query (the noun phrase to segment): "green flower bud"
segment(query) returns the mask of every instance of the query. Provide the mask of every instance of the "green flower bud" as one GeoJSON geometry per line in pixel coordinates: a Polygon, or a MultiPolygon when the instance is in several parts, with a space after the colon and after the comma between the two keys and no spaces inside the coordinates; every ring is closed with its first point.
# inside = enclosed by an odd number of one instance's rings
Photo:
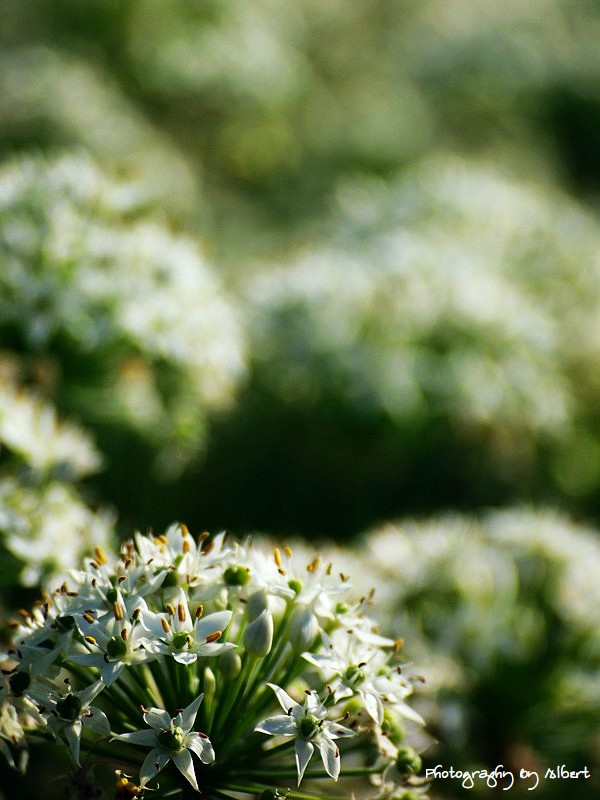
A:
{"type": "Polygon", "coordinates": [[[106,595],[108,602],[112,604],[116,602],[118,598],[118,591],[117,589],[113,587],[107,591],[106,595]]]}
{"type": "Polygon", "coordinates": [[[254,621],[249,624],[244,633],[244,643],[248,652],[254,656],[262,657],[267,655],[271,649],[273,638],[273,618],[271,612],[266,608],[254,621]]]}
{"type": "Polygon", "coordinates": [[[119,637],[114,636],[107,642],[106,652],[109,658],[114,659],[119,659],[126,655],[127,651],[127,646],[124,640],[119,637]]]}
{"type": "Polygon", "coordinates": [[[162,583],[162,588],[172,588],[178,586],[178,575],[176,570],[168,570],[166,575],[162,583]]]}
{"type": "Polygon", "coordinates": [[[70,694],[56,703],[56,710],[60,717],[64,720],[71,722],[75,721],[79,717],[82,708],[82,704],[79,698],[74,695],[70,694]]]}
{"type": "Polygon", "coordinates": [[[185,735],[180,728],[175,728],[173,729],[166,729],[159,732],[157,738],[158,743],[164,748],[169,751],[175,753],[179,752],[184,747],[185,735]]]}
{"type": "Polygon", "coordinates": [[[185,631],[177,631],[173,636],[172,642],[174,647],[179,650],[185,649],[189,644],[192,638],[189,632],[185,631]]]}
{"type": "Polygon", "coordinates": [[[412,747],[406,746],[405,747],[399,748],[396,760],[396,769],[402,774],[416,774],[420,772],[422,768],[422,761],[420,757],[412,747]]]}
{"type": "Polygon", "coordinates": [[[361,666],[350,664],[346,669],[344,673],[344,678],[346,682],[354,685],[358,685],[365,681],[365,676],[361,666]]]}
{"type": "Polygon", "coordinates": [[[10,688],[13,694],[17,697],[21,697],[23,694],[29,687],[31,683],[31,678],[28,672],[20,671],[11,675],[9,682],[10,688]]]}
{"type": "Polygon", "coordinates": [[[398,746],[405,736],[405,729],[400,715],[396,713],[392,713],[389,709],[385,709],[382,725],[382,731],[394,745],[398,746]]]}
{"type": "Polygon", "coordinates": [[[306,739],[311,738],[319,730],[319,721],[314,715],[307,714],[299,720],[299,729],[302,736],[306,739]]]}
{"type": "Polygon", "coordinates": [[[214,697],[216,688],[216,678],[214,673],[210,667],[206,667],[204,671],[204,685],[203,683],[204,700],[205,704],[211,703],[214,697]]]}
{"type": "Polygon", "coordinates": [[[218,662],[221,673],[226,680],[231,680],[236,678],[240,673],[242,664],[240,656],[236,650],[230,649],[225,652],[218,658],[218,662]]]}
{"type": "Polygon", "coordinates": [[[248,567],[240,566],[235,566],[231,565],[225,570],[223,576],[225,584],[229,586],[244,586],[250,581],[250,571],[248,567]]]}
{"type": "Polygon", "coordinates": [[[319,632],[319,627],[318,622],[312,610],[304,606],[300,606],[293,610],[290,622],[290,641],[295,651],[301,653],[309,649],[314,642],[319,632]]]}
{"type": "Polygon", "coordinates": [[[61,632],[65,632],[74,628],[75,621],[73,615],[64,615],[55,619],[54,624],[61,632]]]}

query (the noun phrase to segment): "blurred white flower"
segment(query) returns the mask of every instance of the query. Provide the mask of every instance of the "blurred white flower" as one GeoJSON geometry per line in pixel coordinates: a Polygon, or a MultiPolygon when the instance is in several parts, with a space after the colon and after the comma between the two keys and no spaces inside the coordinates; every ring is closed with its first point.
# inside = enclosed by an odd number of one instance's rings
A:
{"type": "Polygon", "coordinates": [[[0,443],[20,456],[33,469],[46,472],[55,467],[60,467],[74,477],[81,477],[98,469],[101,464],[101,457],[88,436],[80,428],[58,419],[54,407],[33,395],[6,385],[0,388],[0,443]]]}

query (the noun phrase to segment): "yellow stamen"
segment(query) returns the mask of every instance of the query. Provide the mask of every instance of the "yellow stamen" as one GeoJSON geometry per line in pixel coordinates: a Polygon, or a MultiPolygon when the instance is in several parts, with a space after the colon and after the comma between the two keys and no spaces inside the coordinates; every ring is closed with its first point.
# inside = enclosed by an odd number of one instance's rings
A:
{"type": "Polygon", "coordinates": [[[222,635],[222,631],[216,631],[205,638],[207,643],[212,643],[218,641],[222,635]]]}
{"type": "Polygon", "coordinates": [[[168,621],[163,617],[161,617],[161,624],[163,629],[166,634],[170,633],[170,627],[168,621]]]}
{"type": "Polygon", "coordinates": [[[105,553],[101,547],[96,547],[94,550],[95,557],[98,565],[103,565],[107,563],[107,559],[105,553]]]}

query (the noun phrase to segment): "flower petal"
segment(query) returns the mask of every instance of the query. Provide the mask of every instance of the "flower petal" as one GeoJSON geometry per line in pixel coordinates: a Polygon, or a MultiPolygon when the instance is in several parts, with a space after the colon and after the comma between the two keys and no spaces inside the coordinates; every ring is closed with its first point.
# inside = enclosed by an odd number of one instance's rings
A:
{"type": "Polygon", "coordinates": [[[114,736],[111,740],[117,740],[124,741],[131,744],[136,744],[147,746],[152,746],[156,744],[156,732],[153,730],[141,730],[138,731],[126,733],[114,736]]]}
{"type": "Polygon", "coordinates": [[[199,791],[191,755],[187,749],[184,749],[179,752],[172,755],[172,759],[179,770],[197,792],[199,791]]]}
{"type": "Polygon", "coordinates": [[[173,657],[176,662],[186,665],[196,662],[198,657],[196,653],[187,651],[173,651],[172,654],[173,657]]]}
{"type": "Polygon", "coordinates": [[[426,723],[422,716],[416,711],[403,701],[399,700],[392,704],[394,709],[407,718],[412,720],[419,724],[424,726],[426,723]]]}
{"type": "Polygon", "coordinates": [[[201,735],[196,732],[191,732],[186,739],[185,746],[197,755],[203,763],[208,764],[215,762],[215,753],[209,738],[201,735]]]}
{"type": "Polygon", "coordinates": [[[272,735],[295,735],[297,731],[296,721],[293,717],[286,715],[277,715],[266,719],[261,722],[255,727],[254,731],[272,735]]]}
{"type": "Polygon", "coordinates": [[[327,735],[322,735],[317,743],[317,747],[319,748],[325,769],[330,776],[337,781],[340,771],[340,762],[339,749],[331,739],[327,735]]]}
{"type": "Polygon", "coordinates": [[[213,613],[201,618],[194,623],[194,633],[196,641],[200,641],[213,633],[217,631],[223,631],[228,625],[232,616],[232,612],[227,609],[222,611],[213,613]]]}
{"type": "Polygon", "coordinates": [[[81,702],[83,708],[87,707],[92,700],[106,687],[106,684],[100,680],[95,682],[86,688],[75,693],[81,702]]]}
{"type": "Polygon", "coordinates": [[[79,757],[80,751],[80,739],[82,727],[82,722],[78,720],[71,725],[66,726],[64,729],[64,734],[69,744],[74,761],[79,767],[80,763],[79,757]]]}
{"type": "Polygon", "coordinates": [[[295,744],[296,763],[298,775],[298,785],[300,785],[302,779],[306,768],[314,752],[314,746],[309,742],[298,737],[295,744]]]}
{"type": "Polygon", "coordinates": [[[338,723],[331,721],[327,721],[327,726],[326,730],[329,737],[333,739],[347,737],[356,735],[356,732],[347,727],[343,726],[338,723]]]}
{"type": "MultiPolygon", "coordinates": [[[[119,676],[126,665],[122,662],[114,662],[112,663],[103,663],[100,670],[102,679],[107,686],[112,684],[119,676]]],[[[102,659],[104,661],[103,656],[102,659]]]]}
{"type": "Polygon", "coordinates": [[[143,716],[145,722],[153,728],[157,730],[161,730],[169,728],[171,723],[171,718],[169,714],[166,710],[155,708],[153,707],[146,711],[143,716]]]}
{"type": "Polygon", "coordinates": [[[201,693],[182,711],[174,718],[174,723],[176,727],[180,727],[185,733],[189,732],[193,726],[199,708],[205,694],[201,693]]]}
{"type": "Polygon", "coordinates": [[[143,786],[157,775],[166,765],[170,761],[171,756],[158,748],[154,748],[149,752],[144,761],[140,770],[140,777],[141,785],[143,786]]]}
{"type": "Polygon", "coordinates": [[[374,692],[370,692],[360,691],[364,704],[366,710],[370,717],[381,726],[383,719],[383,704],[379,695],[374,692]]]}
{"type": "Polygon", "coordinates": [[[278,686],[271,683],[266,684],[273,690],[280,704],[284,711],[288,712],[290,708],[296,708],[299,704],[290,697],[285,690],[278,686]]]}
{"type": "Polygon", "coordinates": [[[89,712],[82,717],[82,721],[84,726],[100,736],[106,736],[110,735],[110,724],[106,715],[102,710],[97,707],[93,706],[89,708],[89,712]]]}

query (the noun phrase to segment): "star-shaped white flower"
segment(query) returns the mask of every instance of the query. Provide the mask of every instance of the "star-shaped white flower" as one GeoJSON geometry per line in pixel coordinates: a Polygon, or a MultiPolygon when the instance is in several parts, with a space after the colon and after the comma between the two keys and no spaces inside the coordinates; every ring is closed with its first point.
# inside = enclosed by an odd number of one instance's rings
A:
{"type": "Polygon", "coordinates": [[[141,787],[145,786],[153,778],[172,760],[177,768],[196,791],[200,791],[197,782],[190,751],[198,756],[202,763],[207,764],[214,762],[215,756],[211,742],[206,735],[192,730],[198,710],[204,695],[200,694],[196,699],[174,717],[170,717],[167,711],[156,708],[147,709],[143,716],[146,723],[150,726],[150,730],[142,730],[115,736],[114,739],[152,748],[145,759],[140,770],[141,787]]]}
{"type": "Polygon", "coordinates": [[[70,692],[66,695],[61,695],[53,690],[43,693],[34,689],[30,693],[39,703],[48,709],[47,720],[47,726],[57,741],[66,740],[69,746],[75,764],[80,765],[80,743],[83,727],[87,728],[97,735],[103,737],[108,737],[110,733],[110,724],[106,715],[101,709],[91,704],[94,699],[105,687],[104,682],[100,680],[81,690],[70,692]]]}
{"type": "Polygon", "coordinates": [[[185,593],[180,589],[174,598],[174,604],[169,606],[169,613],[155,613],[146,608],[140,613],[140,622],[145,632],[140,640],[143,647],[150,653],[171,655],[180,664],[192,664],[200,657],[210,657],[219,655],[235,646],[231,643],[218,641],[231,620],[232,612],[228,610],[217,611],[202,618],[199,610],[192,619],[185,593]]]}
{"type": "Polygon", "coordinates": [[[281,687],[268,683],[286,714],[268,717],[256,726],[255,731],[271,735],[296,736],[295,749],[299,786],[316,746],[319,751],[326,771],[330,777],[337,781],[340,771],[340,760],[339,749],[333,740],[354,735],[353,731],[327,718],[327,709],[315,693],[308,693],[304,705],[297,704],[281,687]]]}

